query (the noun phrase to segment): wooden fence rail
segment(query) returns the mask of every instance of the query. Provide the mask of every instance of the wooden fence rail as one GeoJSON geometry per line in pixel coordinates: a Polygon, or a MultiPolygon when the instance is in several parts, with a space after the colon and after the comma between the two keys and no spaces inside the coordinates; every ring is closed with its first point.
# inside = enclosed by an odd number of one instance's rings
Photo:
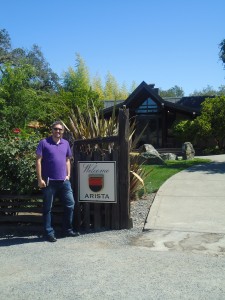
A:
{"type": "MultiPolygon", "coordinates": [[[[33,223],[41,225],[42,223],[42,198],[41,194],[33,195],[18,195],[0,194],[0,224],[9,223],[33,223]]],[[[54,203],[53,210],[52,210],[55,224],[56,222],[57,224],[61,222],[62,208],[61,204],[57,198],[54,203]]]]}

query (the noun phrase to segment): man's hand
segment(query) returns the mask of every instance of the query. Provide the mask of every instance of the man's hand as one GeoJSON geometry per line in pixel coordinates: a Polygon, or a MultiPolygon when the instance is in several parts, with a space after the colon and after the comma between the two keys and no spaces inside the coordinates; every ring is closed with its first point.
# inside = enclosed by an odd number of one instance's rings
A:
{"type": "Polygon", "coordinates": [[[46,184],[44,180],[42,179],[40,180],[38,180],[38,186],[39,188],[43,188],[46,187],[46,184]]]}
{"type": "Polygon", "coordinates": [[[70,176],[68,174],[65,179],[66,180],[70,180],[70,176]]]}

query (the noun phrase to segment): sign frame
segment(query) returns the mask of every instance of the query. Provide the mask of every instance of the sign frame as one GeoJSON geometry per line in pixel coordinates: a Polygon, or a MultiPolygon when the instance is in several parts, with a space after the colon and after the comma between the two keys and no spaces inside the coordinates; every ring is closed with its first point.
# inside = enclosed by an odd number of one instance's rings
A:
{"type": "Polygon", "coordinates": [[[98,203],[117,203],[117,178],[116,173],[117,175],[116,161],[78,161],[78,202],[83,203],[81,202],[98,203]],[[97,189],[97,192],[93,191],[97,189]],[[97,186],[90,186],[95,185],[97,186]]]}

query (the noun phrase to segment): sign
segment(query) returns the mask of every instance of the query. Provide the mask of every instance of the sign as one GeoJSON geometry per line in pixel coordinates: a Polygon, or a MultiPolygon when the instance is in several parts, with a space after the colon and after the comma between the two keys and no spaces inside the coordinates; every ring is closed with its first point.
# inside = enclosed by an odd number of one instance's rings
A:
{"type": "Polygon", "coordinates": [[[116,197],[117,193],[116,184],[116,161],[78,161],[78,180],[79,198],[79,202],[95,202],[112,203],[116,203],[117,201],[116,197]]]}

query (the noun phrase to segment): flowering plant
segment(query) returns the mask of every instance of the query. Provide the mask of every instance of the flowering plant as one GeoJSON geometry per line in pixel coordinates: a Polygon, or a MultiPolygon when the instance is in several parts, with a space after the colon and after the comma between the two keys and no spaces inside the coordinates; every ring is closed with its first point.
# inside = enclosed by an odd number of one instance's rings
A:
{"type": "Polygon", "coordinates": [[[17,134],[21,133],[21,132],[20,128],[15,128],[11,131],[13,131],[13,133],[17,134]]]}
{"type": "Polygon", "coordinates": [[[36,177],[35,162],[35,152],[40,136],[37,134],[32,134],[25,138],[22,137],[18,139],[11,135],[6,137],[0,137],[0,192],[7,192],[13,194],[31,194],[38,190],[36,177]]]}

